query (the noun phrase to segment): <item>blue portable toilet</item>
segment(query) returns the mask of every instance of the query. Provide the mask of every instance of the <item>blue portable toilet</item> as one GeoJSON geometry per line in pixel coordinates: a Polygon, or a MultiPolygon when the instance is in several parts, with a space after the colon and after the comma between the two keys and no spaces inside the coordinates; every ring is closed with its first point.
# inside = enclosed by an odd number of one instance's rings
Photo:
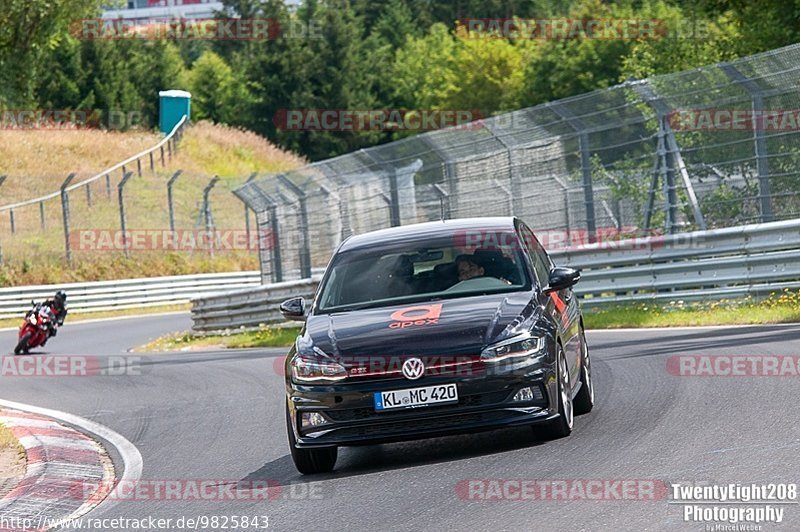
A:
{"type": "Polygon", "coordinates": [[[190,117],[191,105],[191,93],[181,90],[167,90],[159,92],[160,104],[159,122],[161,133],[168,134],[177,125],[184,116],[190,117]]]}

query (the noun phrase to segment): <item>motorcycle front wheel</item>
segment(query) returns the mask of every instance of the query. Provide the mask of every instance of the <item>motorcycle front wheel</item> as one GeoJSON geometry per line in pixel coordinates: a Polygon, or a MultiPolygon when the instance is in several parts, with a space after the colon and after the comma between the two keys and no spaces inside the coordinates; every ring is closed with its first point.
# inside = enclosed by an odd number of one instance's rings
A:
{"type": "Polygon", "coordinates": [[[29,350],[28,342],[31,337],[31,333],[29,332],[24,334],[17,345],[14,350],[14,355],[18,355],[21,353],[27,354],[29,350]]]}

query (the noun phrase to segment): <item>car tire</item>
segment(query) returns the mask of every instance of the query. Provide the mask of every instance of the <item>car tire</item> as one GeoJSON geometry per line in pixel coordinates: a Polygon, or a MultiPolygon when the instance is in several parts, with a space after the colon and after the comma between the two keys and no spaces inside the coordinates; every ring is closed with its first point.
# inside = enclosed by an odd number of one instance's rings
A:
{"type": "Polygon", "coordinates": [[[28,343],[31,337],[31,333],[29,332],[24,334],[17,345],[14,350],[14,355],[18,355],[22,353],[27,354],[29,350],[28,343]]]}
{"type": "Polygon", "coordinates": [[[333,471],[338,455],[338,447],[333,447],[314,449],[300,449],[296,447],[296,441],[288,406],[286,408],[286,417],[288,438],[292,458],[296,468],[301,474],[314,474],[325,473],[333,471]]]}
{"type": "Polygon", "coordinates": [[[573,427],[574,419],[574,411],[569,382],[569,371],[567,366],[566,357],[560,344],[557,347],[556,367],[557,385],[557,397],[559,417],[550,421],[542,427],[540,434],[546,439],[550,440],[566,437],[570,435],[573,427]]]}
{"type": "Polygon", "coordinates": [[[573,402],[574,415],[581,415],[589,413],[593,409],[594,403],[594,387],[593,387],[591,362],[588,345],[585,338],[583,327],[580,330],[581,354],[581,387],[573,402]]]}

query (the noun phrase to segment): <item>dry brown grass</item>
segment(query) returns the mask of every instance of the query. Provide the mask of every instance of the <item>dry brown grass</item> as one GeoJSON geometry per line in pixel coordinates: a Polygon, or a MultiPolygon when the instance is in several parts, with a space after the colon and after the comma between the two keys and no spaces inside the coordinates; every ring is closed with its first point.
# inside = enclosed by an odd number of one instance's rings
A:
{"type": "Polygon", "coordinates": [[[70,172],[76,172],[79,178],[89,177],[157,143],[160,138],[159,134],[138,131],[125,133],[94,130],[56,131],[24,131],[0,130],[0,175],[8,175],[7,180],[0,190],[0,204],[32,198],[55,191],[70,172]]]}
{"type": "Polygon", "coordinates": [[[252,132],[221,125],[215,125],[205,120],[193,125],[184,137],[179,155],[174,166],[189,173],[200,174],[211,174],[223,176],[239,176],[254,172],[264,173],[284,171],[295,168],[305,163],[302,158],[292,153],[284,151],[272,144],[264,138],[252,132]]]}
{"type": "MultiPolygon", "coordinates": [[[[148,172],[148,162],[143,163],[144,175],[132,177],[125,189],[127,229],[157,230],[169,228],[165,183],[176,169],[184,170],[174,189],[176,229],[202,229],[201,205],[203,189],[213,175],[223,177],[211,195],[213,217],[217,227],[226,231],[245,228],[243,205],[230,191],[243,183],[252,172],[266,173],[291,169],[303,164],[303,159],[275,147],[265,139],[251,132],[200,122],[186,131],[176,158],[164,169],[157,164],[155,175],[148,172]]],[[[11,235],[9,215],[4,212],[0,217],[0,240],[5,261],[0,267],[0,286],[100,280],[139,277],[258,269],[258,261],[256,252],[243,250],[216,254],[152,251],[133,253],[129,259],[118,252],[88,252],[76,250],[72,267],[64,268],[64,243],[60,201],[56,198],[45,203],[46,231],[40,229],[39,206],[35,204],[15,210],[16,234],[11,235]]],[[[43,177],[58,158],[66,167],[76,168],[79,161],[87,167],[94,165],[81,178],[94,174],[157,142],[159,135],[136,133],[99,134],[95,131],[24,133],[29,137],[14,137],[15,149],[4,146],[0,136],[0,164],[10,178],[0,189],[0,206],[58,190],[61,179],[43,177]],[[117,139],[126,149],[115,146],[113,158],[107,157],[105,145],[100,140],[117,139]],[[10,153],[16,150],[12,163],[2,159],[4,151],[10,153]],[[54,150],[59,153],[38,160],[36,155],[54,150]]],[[[88,204],[85,187],[70,193],[71,228],[73,232],[90,229],[119,230],[120,224],[117,197],[117,186],[121,171],[112,175],[110,197],[106,192],[104,180],[91,184],[92,206],[88,204]]],[[[2,134],[20,135],[14,131],[2,134]]],[[[256,223],[251,215],[252,228],[256,223]]]]}

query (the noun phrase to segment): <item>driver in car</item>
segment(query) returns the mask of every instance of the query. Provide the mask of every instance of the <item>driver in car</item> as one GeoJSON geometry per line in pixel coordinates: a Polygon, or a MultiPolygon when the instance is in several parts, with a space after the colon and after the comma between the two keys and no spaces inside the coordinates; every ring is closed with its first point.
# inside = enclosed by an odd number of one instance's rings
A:
{"type": "Polygon", "coordinates": [[[477,277],[485,276],[485,269],[475,261],[475,259],[466,255],[461,255],[456,258],[456,262],[458,274],[458,281],[465,281],[477,277]]]}

